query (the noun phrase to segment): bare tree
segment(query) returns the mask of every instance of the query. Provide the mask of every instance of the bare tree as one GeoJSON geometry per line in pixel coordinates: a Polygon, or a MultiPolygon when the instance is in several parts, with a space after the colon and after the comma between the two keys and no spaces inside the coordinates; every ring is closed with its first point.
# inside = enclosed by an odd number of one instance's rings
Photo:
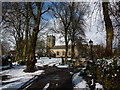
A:
{"type": "Polygon", "coordinates": [[[56,30],[56,32],[62,34],[63,38],[64,37],[66,49],[65,47],[66,50],[65,55],[65,63],[67,63],[67,59],[68,49],[69,37],[68,39],[69,35],[68,32],[71,22],[71,18],[72,12],[69,10],[72,9],[72,5],[67,2],[60,2],[58,3],[53,3],[52,14],[57,20],[58,18],[60,22],[60,26],[61,26],[59,30],[56,30]]]}
{"type": "Polygon", "coordinates": [[[107,56],[111,56],[112,54],[112,44],[113,38],[114,34],[113,36],[114,31],[113,33],[113,27],[112,22],[110,18],[109,11],[109,6],[108,8],[109,2],[102,2],[103,12],[105,24],[106,32],[106,48],[105,53],[107,56]]]}
{"type": "Polygon", "coordinates": [[[27,50],[28,46],[28,38],[29,30],[30,24],[29,26],[30,20],[30,15],[29,10],[29,6],[28,2],[26,3],[24,3],[25,11],[25,13],[23,13],[25,17],[25,27],[26,25],[25,34],[25,42],[23,50],[23,59],[26,59],[27,55],[28,48],[27,50]]]}
{"type": "Polygon", "coordinates": [[[70,9],[72,13],[71,12],[72,15],[71,24],[69,28],[69,37],[71,41],[71,57],[73,60],[75,53],[74,54],[75,47],[78,43],[79,45],[84,41],[85,37],[85,31],[84,26],[85,28],[85,23],[83,17],[87,11],[87,9],[85,3],[80,3],[76,2],[78,3],[72,2],[71,5],[72,5],[71,9],[70,9]]]}
{"type": "Polygon", "coordinates": [[[2,53],[3,55],[7,55],[10,50],[11,46],[11,44],[7,41],[2,41],[2,53]]]}
{"type": "Polygon", "coordinates": [[[34,26],[32,32],[32,34],[30,40],[30,49],[28,58],[27,62],[27,66],[25,70],[27,72],[31,72],[35,70],[35,66],[36,60],[35,55],[35,51],[37,38],[39,31],[40,31],[39,26],[41,22],[40,23],[41,19],[41,16],[49,10],[49,8],[48,8],[45,10],[43,10],[44,4],[43,2],[38,2],[34,3],[29,3],[30,11],[30,13],[34,21],[34,26]],[[36,11],[37,12],[34,11],[35,9],[36,11]]]}
{"type": "Polygon", "coordinates": [[[120,2],[114,2],[110,3],[110,9],[109,9],[111,17],[112,17],[112,22],[114,30],[114,45],[113,43],[114,47],[116,47],[115,53],[119,53],[118,47],[119,49],[120,47],[120,29],[119,31],[120,27],[120,2]]]}
{"type": "Polygon", "coordinates": [[[45,45],[45,41],[43,37],[41,39],[40,37],[37,41],[36,48],[36,52],[39,58],[40,57],[45,55],[45,49],[46,51],[45,45]]]}
{"type": "MultiPolygon", "coordinates": [[[[3,27],[4,32],[9,32],[11,36],[13,36],[15,41],[16,47],[16,60],[22,59],[22,50],[23,44],[22,46],[23,37],[24,33],[23,35],[24,31],[24,19],[22,14],[21,13],[23,12],[22,7],[22,3],[17,3],[18,2],[14,3],[3,3],[3,7],[2,5],[3,9],[3,17],[2,15],[3,22],[5,25],[3,27]]],[[[8,40],[12,41],[11,39],[8,40]]]]}
{"type": "MultiPolygon", "coordinates": [[[[35,64],[36,60],[35,57],[35,53],[36,43],[39,31],[44,29],[42,28],[44,27],[40,28],[41,23],[44,23],[40,20],[42,20],[42,15],[48,11],[49,9],[48,7],[44,7],[44,3],[42,2],[38,2],[32,3],[34,2],[26,3],[20,3],[16,2],[14,3],[4,3],[3,6],[4,7],[3,12],[3,23],[5,23],[4,27],[3,27],[5,32],[9,32],[11,36],[14,36],[14,38],[16,46],[16,52],[17,50],[16,56],[16,60],[22,59],[26,57],[26,53],[28,52],[28,46],[29,48],[29,53],[27,55],[27,66],[25,70],[26,72],[30,72],[35,70],[35,64]]],[[[44,26],[45,28],[45,25],[44,26]]]]}

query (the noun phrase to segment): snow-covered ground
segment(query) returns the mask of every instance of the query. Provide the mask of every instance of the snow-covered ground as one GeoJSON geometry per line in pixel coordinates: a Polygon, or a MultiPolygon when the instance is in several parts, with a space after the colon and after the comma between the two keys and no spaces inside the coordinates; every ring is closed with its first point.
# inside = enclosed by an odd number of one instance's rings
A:
{"type": "MultiPolygon", "coordinates": [[[[74,74],[72,78],[72,82],[74,85],[74,87],[72,87],[76,90],[77,88],[78,90],[82,88],[83,89],[88,89],[89,90],[90,89],[88,83],[87,85],[87,81],[84,81],[86,80],[82,78],[84,77],[80,76],[81,71],[82,73],[85,68],[84,68],[79,72],[74,74]]],[[[98,89],[103,89],[103,86],[101,84],[97,83],[96,84],[95,88],[98,89]]]]}
{"type": "MultiPolygon", "coordinates": [[[[14,67],[14,68],[2,71],[0,71],[0,76],[4,76],[7,75],[10,77],[7,79],[2,81],[1,79],[0,84],[4,84],[2,85],[0,85],[0,89],[5,88],[19,88],[23,85],[28,81],[32,79],[33,77],[33,79],[37,77],[34,77],[41,74],[45,71],[43,70],[39,70],[35,72],[31,73],[26,73],[22,71],[27,67],[24,65],[17,65],[17,63],[13,63],[14,67]]],[[[41,57],[41,58],[37,60],[36,66],[40,66],[42,67],[46,65],[51,66],[55,65],[56,66],[59,68],[68,68],[68,65],[58,65],[61,64],[62,60],[61,58],[53,58],[49,59],[48,57],[41,57]]],[[[80,74],[82,72],[77,72],[79,73],[74,74],[72,80],[73,84],[75,85],[74,88],[88,88],[89,90],[89,87],[87,83],[80,74]]],[[[96,88],[103,88],[101,87],[103,86],[98,83],[96,83],[96,88]]],[[[83,70],[85,69],[84,67],[83,70]]],[[[6,67],[8,67],[7,65],[6,67]]]]}
{"type": "Polygon", "coordinates": [[[45,65],[51,66],[55,65],[59,65],[62,61],[61,58],[53,58],[49,59],[48,57],[41,57],[41,58],[37,60],[36,66],[42,66],[43,67],[45,65]]]}
{"type": "Polygon", "coordinates": [[[103,86],[101,84],[97,83],[96,82],[96,87],[95,88],[99,89],[103,89],[103,86]]]}
{"type": "Polygon", "coordinates": [[[74,85],[74,89],[76,90],[77,89],[84,88],[89,89],[89,85],[87,83],[83,78],[84,77],[80,76],[80,73],[82,72],[77,72],[79,73],[75,73],[72,78],[72,82],[74,85]]]}
{"type": "Polygon", "coordinates": [[[70,66],[66,64],[67,65],[59,65],[56,67],[61,68],[68,68],[70,66]]]}
{"type": "Polygon", "coordinates": [[[0,66],[0,70],[7,68],[9,68],[11,66],[9,65],[5,66],[0,66]]]}
{"type": "MultiPolygon", "coordinates": [[[[7,88],[19,88],[28,81],[35,77],[36,75],[40,75],[43,71],[44,73],[44,70],[39,70],[32,73],[26,73],[22,71],[27,67],[24,65],[15,65],[14,68],[2,71],[0,71],[0,76],[4,76],[7,75],[11,78],[4,80],[2,80],[0,81],[0,89],[7,88]],[[3,82],[3,85],[1,85],[2,84],[3,82]]],[[[50,59],[46,57],[41,57],[43,58],[38,59],[36,65],[37,66],[42,66],[46,65],[50,66],[57,65],[60,63],[61,63],[61,58],[52,58],[50,59]]],[[[18,63],[13,63],[16,64],[18,63]]]]}
{"type": "Polygon", "coordinates": [[[22,71],[24,70],[26,66],[24,65],[25,66],[17,65],[19,66],[15,66],[14,68],[7,70],[1,71],[0,74],[4,76],[5,75],[9,75],[7,76],[11,77],[3,81],[0,81],[4,84],[0,86],[0,89],[5,88],[19,88],[20,87],[26,82],[32,78],[36,75],[38,75],[42,73],[43,71],[44,70],[39,70],[33,73],[26,73],[22,71]]]}

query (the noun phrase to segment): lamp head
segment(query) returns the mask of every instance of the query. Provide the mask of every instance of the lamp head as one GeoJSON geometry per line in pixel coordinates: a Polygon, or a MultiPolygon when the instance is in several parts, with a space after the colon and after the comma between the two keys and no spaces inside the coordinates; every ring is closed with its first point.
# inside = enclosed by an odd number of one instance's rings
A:
{"type": "Polygon", "coordinates": [[[89,42],[90,45],[93,45],[93,41],[91,39],[89,42]]]}

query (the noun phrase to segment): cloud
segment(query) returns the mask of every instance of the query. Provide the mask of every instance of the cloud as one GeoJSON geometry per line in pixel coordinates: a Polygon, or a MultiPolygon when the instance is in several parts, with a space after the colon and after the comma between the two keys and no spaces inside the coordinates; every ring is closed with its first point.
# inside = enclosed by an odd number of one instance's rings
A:
{"type": "MultiPolygon", "coordinates": [[[[58,33],[55,33],[55,30],[59,30],[60,28],[59,18],[55,19],[57,18],[53,18],[51,19],[50,19],[47,27],[43,29],[45,30],[43,31],[47,31],[46,36],[48,35],[54,35],[56,39],[56,43],[54,44],[59,45],[63,45],[64,43],[64,38],[60,36],[62,35],[58,33]]],[[[46,38],[48,37],[44,37],[46,38]]]]}
{"type": "Polygon", "coordinates": [[[104,24],[102,9],[101,3],[96,3],[96,5],[92,3],[91,3],[90,7],[91,5],[90,9],[91,11],[88,17],[87,15],[84,17],[86,21],[86,34],[85,32],[87,41],[88,43],[90,39],[94,41],[94,44],[104,44],[105,45],[106,38],[106,34],[104,24]],[[92,12],[94,13],[91,13],[92,12]]]}

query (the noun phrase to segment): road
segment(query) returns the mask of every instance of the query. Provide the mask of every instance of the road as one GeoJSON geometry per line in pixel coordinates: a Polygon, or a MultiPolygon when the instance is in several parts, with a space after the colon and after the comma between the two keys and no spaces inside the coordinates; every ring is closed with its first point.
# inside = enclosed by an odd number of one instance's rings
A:
{"type": "Polygon", "coordinates": [[[21,88],[22,90],[25,89],[23,90],[35,89],[35,90],[37,89],[42,90],[46,90],[47,87],[47,90],[52,89],[57,89],[66,88],[68,90],[72,90],[73,88],[72,79],[72,75],[74,75],[70,73],[74,73],[80,71],[80,69],[78,68],[71,68],[63,69],[59,69],[56,67],[50,67],[44,70],[46,71],[41,75],[36,78],[38,79],[36,79],[30,84],[21,88]]]}

